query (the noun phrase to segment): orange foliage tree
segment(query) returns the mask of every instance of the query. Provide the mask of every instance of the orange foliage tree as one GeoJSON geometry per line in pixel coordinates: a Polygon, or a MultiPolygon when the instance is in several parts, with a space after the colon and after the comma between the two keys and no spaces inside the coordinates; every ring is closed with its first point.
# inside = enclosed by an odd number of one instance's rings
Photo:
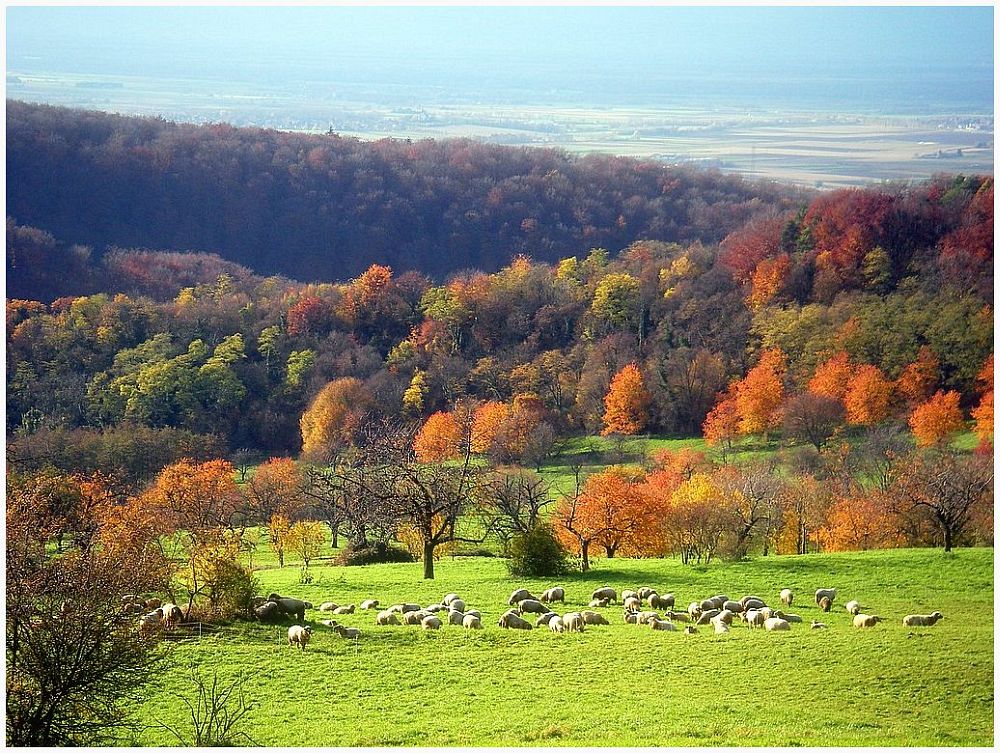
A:
{"type": "Polygon", "coordinates": [[[708,414],[703,424],[703,433],[707,443],[711,445],[722,444],[724,452],[732,448],[732,442],[739,434],[739,415],[736,409],[735,399],[725,395],[708,414]]]}
{"type": "Polygon", "coordinates": [[[755,311],[770,303],[781,290],[787,280],[791,265],[790,257],[786,254],[782,254],[776,257],[764,259],[757,265],[751,277],[751,290],[747,300],[749,308],[755,311]]]}
{"type": "Polygon", "coordinates": [[[785,486],[780,499],[782,525],[778,535],[777,546],[777,554],[806,554],[810,549],[810,543],[815,542],[818,531],[826,521],[827,511],[832,501],[829,485],[821,482],[811,475],[794,475],[785,486]]]}
{"type": "Polygon", "coordinates": [[[885,420],[890,415],[890,403],[894,386],[875,365],[864,365],[857,368],[848,383],[848,387],[844,397],[844,402],[848,423],[856,425],[875,425],[885,420]]]}
{"type": "Polygon", "coordinates": [[[476,453],[485,453],[489,451],[494,443],[510,413],[510,408],[506,403],[495,401],[489,401],[477,407],[473,415],[471,438],[471,450],[476,453]]]}
{"type": "Polygon", "coordinates": [[[902,538],[893,514],[880,494],[850,496],[837,499],[828,509],[826,524],[817,531],[816,538],[824,550],[832,552],[889,548],[901,545],[902,538]]]}
{"type": "Polygon", "coordinates": [[[302,454],[307,458],[325,459],[336,448],[350,443],[371,403],[371,393],[357,378],[345,377],[330,382],[318,393],[300,419],[300,427],[303,441],[302,454]]]}
{"type": "Polygon", "coordinates": [[[983,445],[992,439],[994,418],[993,413],[993,353],[988,358],[976,379],[976,387],[981,396],[980,402],[972,412],[972,416],[976,422],[975,431],[983,445]]]}
{"type": "Polygon", "coordinates": [[[842,401],[847,392],[849,383],[853,370],[846,351],[841,351],[817,367],[807,387],[810,392],[842,401]]]}
{"type": "Polygon", "coordinates": [[[901,373],[896,386],[900,395],[913,404],[922,403],[928,399],[938,384],[940,377],[940,361],[932,351],[926,346],[922,346],[919,350],[916,360],[905,367],[901,373]]]}
{"type": "Polygon", "coordinates": [[[414,439],[413,446],[415,455],[420,462],[428,463],[439,462],[459,457],[463,435],[462,427],[453,414],[449,412],[438,411],[430,416],[421,428],[414,439]]]}
{"type": "Polygon", "coordinates": [[[746,435],[761,434],[765,435],[779,424],[781,419],[781,406],[784,400],[785,357],[780,349],[770,349],[763,352],[757,364],[750,370],[745,378],[736,384],[734,400],[738,418],[738,428],[740,433],[746,435]]]}
{"type": "Polygon", "coordinates": [[[235,481],[233,465],[225,460],[213,460],[199,463],[189,459],[183,459],[164,468],[140,498],[155,513],[166,531],[184,531],[196,538],[204,532],[223,527],[231,527],[237,515],[242,509],[242,497],[235,481]]]}
{"type": "Polygon", "coordinates": [[[624,366],[613,378],[605,399],[604,428],[601,433],[605,436],[610,434],[633,435],[642,431],[648,421],[648,409],[652,398],[645,387],[643,376],[635,363],[624,366]]]}
{"type": "Polygon", "coordinates": [[[289,458],[271,458],[256,468],[249,481],[243,485],[242,490],[247,502],[248,511],[254,521],[265,525],[274,515],[279,514],[288,518],[293,518],[305,502],[304,488],[306,483],[305,475],[295,461],[289,458]]]}
{"type": "Polygon", "coordinates": [[[909,424],[915,437],[917,446],[926,447],[941,443],[963,428],[963,415],[959,405],[960,395],[955,391],[942,392],[938,391],[928,400],[915,408],[909,419],[909,424]]]}

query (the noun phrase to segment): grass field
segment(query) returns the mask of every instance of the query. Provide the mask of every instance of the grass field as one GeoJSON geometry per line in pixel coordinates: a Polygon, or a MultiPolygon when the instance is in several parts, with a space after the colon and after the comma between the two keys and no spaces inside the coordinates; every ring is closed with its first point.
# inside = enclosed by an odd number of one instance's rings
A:
{"type": "MultiPolygon", "coordinates": [[[[622,623],[618,606],[604,610],[612,625],[590,627],[583,635],[499,630],[496,621],[516,585],[540,590],[552,583],[508,577],[503,559],[446,557],[437,564],[437,580],[422,582],[420,563],[346,568],[325,565],[314,568],[315,582],[299,586],[297,565],[259,571],[260,587],[319,602],[355,603],[377,597],[385,605],[407,600],[429,605],[454,590],[483,613],[484,630],[475,632],[448,625],[431,634],[414,627],[375,627],[372,611],[340,617],[342,624],[361,627],[364,635],[355,645],[318,624],[305,654],[286,646],[286,627],[239,623],[214,636],[171,644],[171,665],[137,711],[145,728],[136,744],[176,744],[157,722],[184,726],[186,709],[174,694],[191,695],[188,666],[229,679],[241,668],[251,673],[246,690],[259,702],[246,729],[257,743],[270,746],[438,745],[487,746],[578,745],[608,746],[865,745],[991,745],[993,740],[993,549],[964,549],[947,556],[940,550],[908,550],[759,558],[740,563],[685,568],[678,560],[599,560],[593,572],[562,578],[568,597],[564,611],[585,607],[592,589],[607,584],[619,589],[644,585],[675,593],[679,605],[723,591],[736,598],[751,591],[774,603],[780,588],[789,586],[798,594],[794,608],[806,621],[788,633],[770,634],[735,626],[728,635],[663,633],[622,623]],[[854,630],[842,605],[853,597],[888,620],[869,631],[854,630]],[[909,629],[900,625],[903,614],[940,610],[946,618],[933,628],[909,629]],[[811,593],[818,587],[838,588],[837,608],[825,616],[812,603],[811,593]],[[829,630],[809,630],[813,617],[829,622],[829,630]]],[[[315,623],[322,614],[310,610],[306,620],[315,623]]]]}

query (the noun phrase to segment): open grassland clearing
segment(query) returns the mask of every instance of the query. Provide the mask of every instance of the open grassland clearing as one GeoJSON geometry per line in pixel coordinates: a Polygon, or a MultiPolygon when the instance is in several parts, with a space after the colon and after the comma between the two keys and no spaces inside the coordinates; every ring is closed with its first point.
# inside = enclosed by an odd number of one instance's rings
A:
{"type": "Polygon", "coordinates": [[[437,580],[421,581],[419,563],[351,568],[315,566],[313,583],[300,586],[298,567],[258,571],[261,589],[321,602],[354,603],[377,597],[383,607],[406,600],[431,605],[453,590],[483,614],[483,631],[447,625],[435,633],[408,626],[374,627],[374,611],[335,618],[364,632],[355,645],[317,622],[326,615],[313,609],[305,615],[316,631],[305,653],[287,646],[285,625],[238,624],[218,635],[172,644],[171,664],[138,711],[146,727],[138,743],[167,746],[175,741],[156,722],[183,726],[187,709],[173,694],[191,695],[188,666],[229,679],[240,669],[250,672],[246,691],[258,702],[246,731],[263,745],[599,745],[989,745],[993,738],[993,549],[964,549],[947,556],[939,550],[909,550],[774,557],[686,568],[677,560],[600,560],[591,572],[562,578],[568,603],[554,606],[559,613],[585,608],[594,589],[608,584],[619,591],[644,585],[676,594],[678,606],[721,592],[736,598],[751,592],[776,605],[781,587],[796,591],[793,608],[806,622],[781,635],[749,630],[739,623],[726,635],[713,635],[709,626],[692,636],[623,624],[620,605],[602,609],[611,625],[590,627],[582,634],[500,630],[496,623],[514,587],[525,586],[537,594],[553,582],[509,577],[501,559],[443,558],[437,565],[437,580]],[[887,621],[870,630],[854,630],[843,605],[854,598],[887,621]],[[902,616],[940,610],[946,618],[933,628],[903,628],[902,616]],[[824,615],[812,602],[817,587],[837,587],[834,611],[824,615]],[[809,630],[812,618],[827,622],[829,630],[809,630]]]}

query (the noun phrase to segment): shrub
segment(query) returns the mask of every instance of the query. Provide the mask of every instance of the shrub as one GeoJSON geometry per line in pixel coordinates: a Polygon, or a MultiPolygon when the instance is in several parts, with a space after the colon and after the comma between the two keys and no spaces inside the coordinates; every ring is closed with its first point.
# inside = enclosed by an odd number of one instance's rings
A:
{"type": "Polygon", "coordinates": [[[406,550],[392,546],[385,542],[371,542],[358,546],[350,543],[337,557],[337,564],[348,566],[357,566],[382,563],[406,563],[415,561],[414,557],[406,550]]]}
{"type": "Polygon", "coordinates": [[[562,575],[570,571],[567,559],[567,552],[557,538],[551,527],[545,524],[538,524],[526,534],[515,535],[511,541],[508,568],[512,575],[537,577],[562,575]]]}

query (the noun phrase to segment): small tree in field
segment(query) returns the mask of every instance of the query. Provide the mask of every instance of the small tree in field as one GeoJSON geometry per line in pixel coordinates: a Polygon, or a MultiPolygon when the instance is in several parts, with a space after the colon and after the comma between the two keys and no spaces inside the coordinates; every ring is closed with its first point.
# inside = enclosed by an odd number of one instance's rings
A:
{"type": "Polygon", "coordinates": [[[302,582],[310,582],[309,569],[311,561],[322,553],[326,540],[326,533],[321,523],[314,521],[303,521],[291,525],[286,536],[288,549],[300,557],[303,561],[302,572],[302,582]]]}
{"type": "Polygon", "coordinates": [[[280,568],[284,566],[284,557],[288,541],[288,535],[290,527],[290,523],[287,518],[280,514],[276,514],[271,517],[268,524],[268,530],[270,546],[278,558],[280,568]]]}
{"type": "Polygon", "coordinates": [[[959,405],[960,395],[955,391],[944,392],[938,391],[928,400],[915,408],[909,420],[918,448],[941,444],[963,428],[963,415],[959,405]]]}

